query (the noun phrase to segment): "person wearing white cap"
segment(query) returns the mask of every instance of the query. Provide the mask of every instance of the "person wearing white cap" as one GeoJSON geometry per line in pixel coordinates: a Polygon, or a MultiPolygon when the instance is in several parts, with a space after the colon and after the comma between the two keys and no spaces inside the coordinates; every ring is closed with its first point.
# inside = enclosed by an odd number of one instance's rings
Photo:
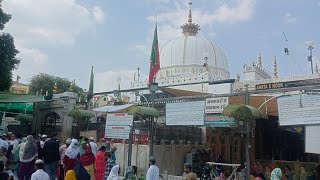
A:
{"type": "Polygon", "coordinates": [[[40,159],[39,159],[35,161],[36,172],[33,173],[31,177],[31,180],[50,180],[50,178],[48,174],[43,170],[44,168],[44,162],[40,159]]]}
{"type": "MultiPolygon", "coordinates": [[[[0,148],[4,147],[7,151],[9,146],[9,145],[7,141],[5,140],[7,139],[0,138],[0,148]]],[[[3,136],[4,137],[6,137],[8,135],[4,133],[3,136]]]]}
{"type": "Polygon", "coordinates": [[[159,178],[159,168],[154,164],[156,164],[156,160],[155,157],[151,156],[149,159],[149,164],[150,166],[147,172],[146,179],[147,180],[158,180],[159,178]]]}
{"type": "Polygon", "coordinates": [[[92,152],[95,156],[98,150],[98,147],[96,143],[94,141],[96,140],[92,137],[90,137],[90,143],[89,143],[91,147],[92,151],[92,152]]]}

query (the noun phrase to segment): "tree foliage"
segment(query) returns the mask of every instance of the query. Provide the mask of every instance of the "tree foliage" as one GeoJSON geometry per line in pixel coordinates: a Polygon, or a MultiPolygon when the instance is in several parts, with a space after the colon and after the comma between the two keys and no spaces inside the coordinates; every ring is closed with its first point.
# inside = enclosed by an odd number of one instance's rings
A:
{"type": "MultiPolygon", "coordinates": [[[[0,37],[0,91],[5,91],[9,90],[11,85],[12,79],[12,71],[17,68],[20,62],[21,61],[16,58],[16,56],[19,52],[15,47],[13,38],[10,34],[1,32],[0,37]]],[[[1,5],[1,0],[0,1],[0,30],[2,31],[4,28],[6,23],[11,19],[11,15],[7,14],[2,10],[1,5]]]]}
{"type": "Polygon", "coordinates": [[[29,89],[30,93],[35,95],[37,94],[42,95],[46,95],[47,91],[49,93],[47,94],[61,93],[69,91],[77,93],[81,93],[83,92],[82,88],[81,88],[65,78],[54,76],[48,74],[42,73],[39,74],[32,77],[30,82],[29,89]]]}

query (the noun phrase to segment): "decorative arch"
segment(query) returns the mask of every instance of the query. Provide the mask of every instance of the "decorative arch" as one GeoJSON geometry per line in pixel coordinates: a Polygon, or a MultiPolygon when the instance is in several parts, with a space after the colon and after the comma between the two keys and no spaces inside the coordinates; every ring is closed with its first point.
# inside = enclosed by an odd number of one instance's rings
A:
{"type": "Polygon", "coordinates": [[[54,111],[49,111],[51,112],[46,113],[44,117],[44,120],[42,122],[42,126],[41,130],[43,131],[42,133],[48,134],[48,132],[54,132],[56,130],[56,126],[59,124],[61,124],[61,117],[58,113],[54,111]]]}

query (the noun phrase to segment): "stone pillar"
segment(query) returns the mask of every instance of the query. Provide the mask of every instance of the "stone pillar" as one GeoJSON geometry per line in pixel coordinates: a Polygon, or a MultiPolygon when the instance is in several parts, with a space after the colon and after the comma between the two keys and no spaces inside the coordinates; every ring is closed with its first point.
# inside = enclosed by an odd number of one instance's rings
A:
{"type": "Polygon", "coordinates": [[[61,135],[61,140],[64,141],[68,138],[71,137],[72,132],[73,118],[67,115],[74,109],[74,107],[76,104],[76,99],[69,96],[67,100],[65,100],[64,111],[62,112],[61,123],[62,128],[61,135]]]}

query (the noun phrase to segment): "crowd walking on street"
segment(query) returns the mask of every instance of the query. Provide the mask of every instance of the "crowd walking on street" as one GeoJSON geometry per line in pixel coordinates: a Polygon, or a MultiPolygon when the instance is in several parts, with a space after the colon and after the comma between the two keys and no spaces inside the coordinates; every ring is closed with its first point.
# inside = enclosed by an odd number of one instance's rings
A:
{"type": "Polygon", "coordinates": [[[0,180],[108,180],[115,180],[119,179],[120,166],[115,163],[116,158],[115,154],[116,148],[111,146],[110,142],[105,142],[98,146],[93,137],[89,138],[80,137],[79,139],[73,139],[69,138],[60,146],[56,133],[49,135],[25,135],[18,137],[12,133],[3,134],[0,140],[0,180]]]}

